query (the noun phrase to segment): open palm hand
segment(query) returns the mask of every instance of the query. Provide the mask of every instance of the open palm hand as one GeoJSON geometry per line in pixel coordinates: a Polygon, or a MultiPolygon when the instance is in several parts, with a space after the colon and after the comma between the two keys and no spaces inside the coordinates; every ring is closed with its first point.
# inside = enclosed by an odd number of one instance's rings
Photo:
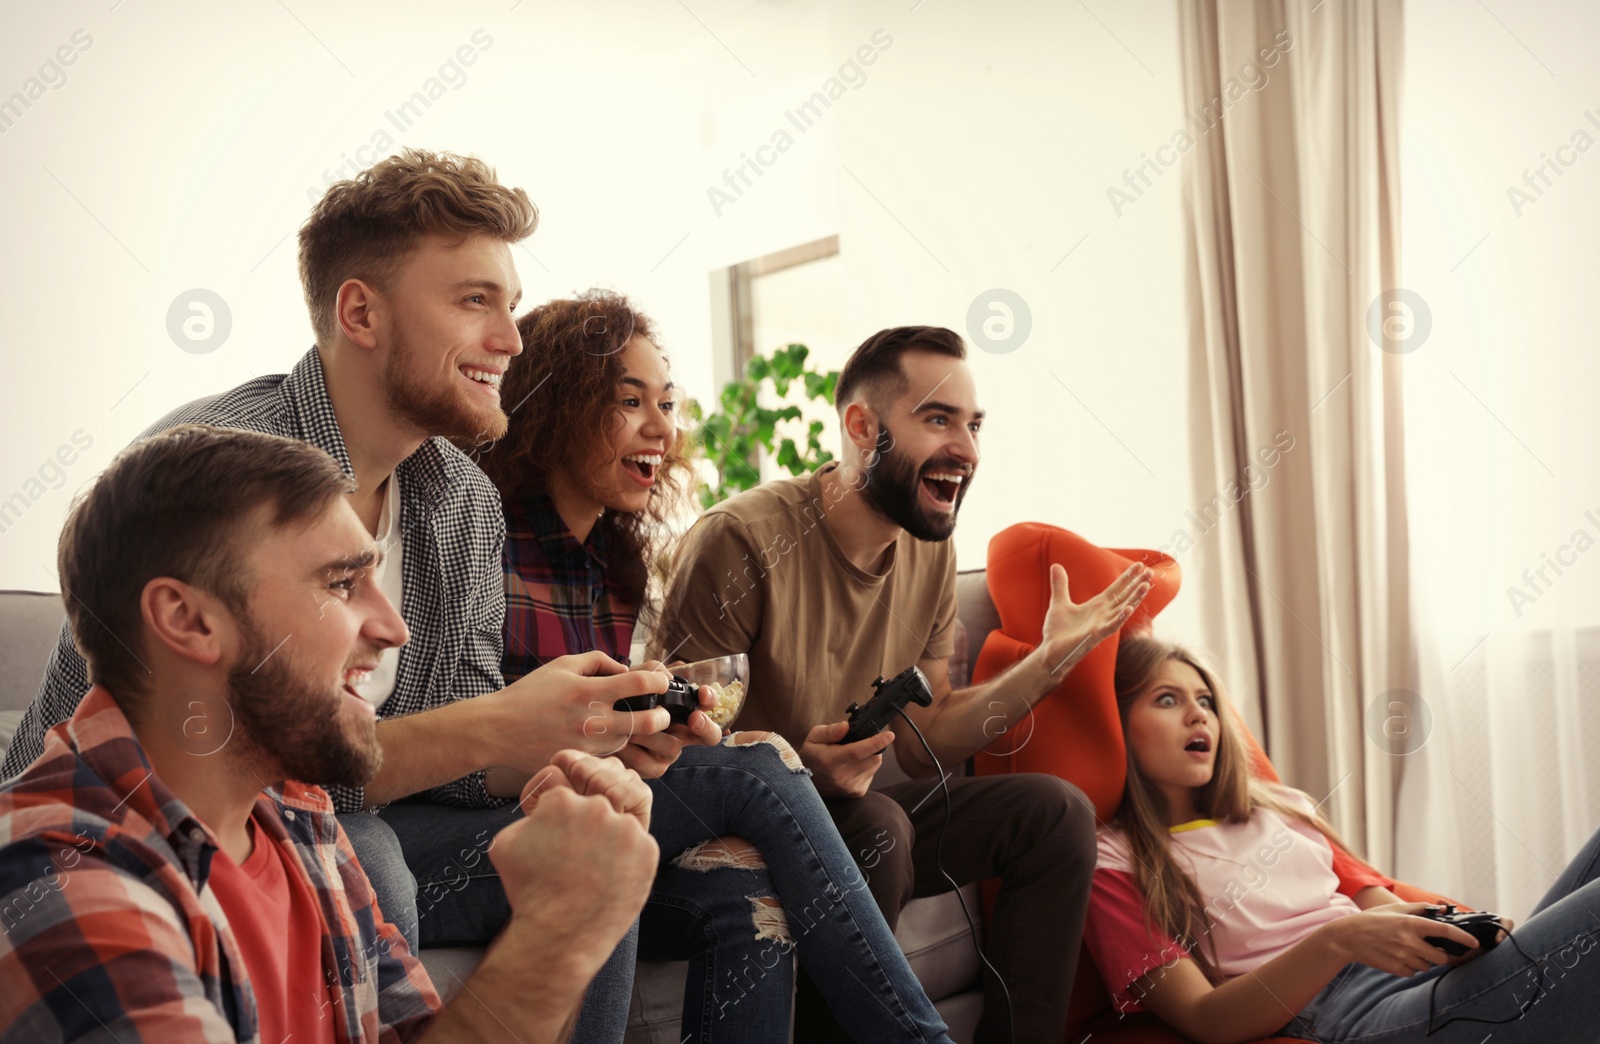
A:
{"type": "Polygon", "coordinates": [[[1059,563],[1051,566],[1051,603],[1043,622],[1043,644],[1051,673],[1061,675],[1069,671],[1098,644],[1117,630],[1128,620],[1151,589],[1154,573],[1146,566],[1136,562],[1102,592],[1079,605],[1071,600],[1067,571],[1059,563]]]}

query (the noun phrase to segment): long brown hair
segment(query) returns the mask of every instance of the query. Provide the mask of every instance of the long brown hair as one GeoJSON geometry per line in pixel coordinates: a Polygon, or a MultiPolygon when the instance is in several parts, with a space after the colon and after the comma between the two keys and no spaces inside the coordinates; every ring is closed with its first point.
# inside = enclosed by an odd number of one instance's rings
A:
{"type": "MultiPolygon", "coordinates": [[[[524,352],[512,359],[502,383],[502,402],[507,404],[510,420],[506,435],[478,456],[478,462],[508,503],[551,492],[557,474],[586,495],[601,500],[600,475],[621,449],[612,434],[613,419],[619,415],[618,384],[623,372],[621,355],[630,338],[641,337],[658,344],[654,323],[620,294],[592,289],[571,299],[555,300],[535,308],[517,320],[524,352]]],[[[693,471],[686,457],[688,433],[680,424],[658,470],[645,510],[635,513],[606,510],[595,527],[608,546],[606,568],[628,594],[631,605],[646,616],[650,563],[667,531],[666,522],[685,497],[693,471]]]]}
{"type": "MultiPolygon", "coordinates": [[[[1176,660],[1196,670],[1213,698],[1218,730],[1211,780],[1193,791],[1195,807],[1201,817],[1232,823],[1246,822],[1258,809],[1269,809],[1318,829],[1336,846],[1345,847],[1321,816],[1311,815],[1279,795],[1272,784],[1251,775],[1249,753],[1240,731],[1242,727],[1215,672],[1188,648],[1144,634],[1124,634],[1120,640],[1113,683],[1125,736],[1130,709],[1165,663],[1176,660]]],[[[1205,904],[1197,886],[1173,855],[1169,827],[1169,804],[1160,789],[1142,773],[1129,744],[1124,796],[1111,821],[1125,838],[1133,856],[1133,872],[1144,899],[1145,913],[1153,925],[1184,946],[1212,983],[1220,982],[1205,904]],[[1212,943],[1209,956],[1195,942],[1200,938],[1212,943]]]]}

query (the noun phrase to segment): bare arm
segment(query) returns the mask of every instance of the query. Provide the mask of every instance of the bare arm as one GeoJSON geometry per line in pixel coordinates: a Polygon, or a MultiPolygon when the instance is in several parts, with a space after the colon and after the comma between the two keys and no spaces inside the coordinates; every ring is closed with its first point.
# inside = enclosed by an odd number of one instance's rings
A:
{"type": "Polygon", "coordinates": [[[507,1026],[516,1026],[519,1041],[553,1043],[566,1041],[590,979],[573,962],[549,959],[557,950],[533,927],[513,920],[488,950],[481,964],[422,1039],[428,1044],[481,1041],[502,1038],[507,1026]]]}
{"type": "MultiPolygon", "coordinates": [[[[714,724],[706,712],[715,707],[716,697],[708,687],[701,687],[699,691],[701,710],[692,714],[687,725],[673,724],[663,731],[616,738],[614,750],[596,752],[613,756],[625,766],[634,770],[644,779],[659,778],[676,760],[683,747],[691,744],[714,745],[721,741],[722,729],[714,724]]],[[[521,793],[533,774],[515,767],[496,765],[487,768],[485,782],[488,793],[495,797],[514,797],[521,793]]],[[[659,661],[649,661],[635,670],[657,671],[666,669],[659,661]]]]}
{"type": "Polygon", "coordinates": [[[1352,899],[1363,911],[1379,906],[1397,904],[1405,901],[1385,887],[1369,886],[1358,891],[1352,899]]]}
{"type": "Polygon", "coordinates": [[[1477,942],[1461,929],[1413,916],[1427,904],[1415,903],[1389,906],[1350,915],[1325,924],[1289,950],[1251,972],[1213,987],[1192,959],[1182,958],[1151,973],[1137,985],[1145,991],[1140,1001],[1166,1023],[1201,1044],[1223,1044],[1253,1040],[1276,1031],[1305,1007],[1346,964],[1356,961],[1404,977],[1446,962],[1447,954],[1423,940],[1428,936],[1446,936],[1473,947],[1477,942]]]}
{"type": "Polygon", "coordinates": [[[609,754],[630,740],[663,731],[671,722],[665,709],[624,713],[611,709],[617,699],[666,690],[668,675],[655,671],[629,671],[601,652],[558,658],[497,692],[462,700],[431,710],[380,722],[377,735],[384,754],[379,771],[364,789],[365,803],[371,808],[494,766],[500,766],[488,782],[501,785],[500,796],[514,796],[518,774],[523,780],[548,764],[557,750],[570,748],[597,755],[609,754]]]}
{"type": "Polygon", "coordinates": [[[379,720],[376,733],[383,753],[380,768],[364,788],[364,802],[370,807],[377,807],[487,768],[488,743],[483,742],[492,714],[493,693],[406,716],[379,720]]]}
{"type": "MultiPolygon", "coordinates": [[[[1084,656],[1127,621],[1149,590],[1151,575],[1147,567],[1135,564],[1127,570],[1102,593],[1080,605],[1071,602],[1066,571],[1059,564],[1051,567],[1052,601],[1045,618],[1041,645],[1003,675],[982,684],[952,692],[947,673],[929,674],[934,700],[930,707],[907,706],[906,711],[916,723],[942,764],[949,765],[970,758],[1017,722],[1042,698],[1054,690],[1084,656]]],[[[894,745],[898,765],[913,777],[931,777],[935,772],[914,732],[903,728],[894,745]]]]}

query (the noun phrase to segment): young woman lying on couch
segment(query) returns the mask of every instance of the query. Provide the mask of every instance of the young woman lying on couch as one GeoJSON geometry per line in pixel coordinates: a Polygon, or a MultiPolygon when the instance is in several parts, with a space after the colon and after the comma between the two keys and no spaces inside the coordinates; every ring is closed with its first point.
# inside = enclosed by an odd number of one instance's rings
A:
{"type": "Polygon", "coordinates": [[[1521,928],[1486,926],[1487,947],[1461,928],[1425,917],[1428,904],[1402,902],[1380,877],[1345,851],[1306,794],[1250,777],[1248,752],[1218,679],[1185,649],[1137,634],[1121,639],[1114,681],[1128,753],[1127,789],[1110,826],[1103,828],[1085,939],[1121,1011],[1148,1010],[1196,1042],[1241,1042],[1274,1035],[1327,1042],[1478,1044],[1491,1033],[1497,1043],[1591,1040],[1600,1024],[1600,954],[1590,958],[1600,926],[1600,833],[1590,840],[1521,928]],[[1429,939],[1459,943],[1466,951],[1453,958],[1429,939]]]}

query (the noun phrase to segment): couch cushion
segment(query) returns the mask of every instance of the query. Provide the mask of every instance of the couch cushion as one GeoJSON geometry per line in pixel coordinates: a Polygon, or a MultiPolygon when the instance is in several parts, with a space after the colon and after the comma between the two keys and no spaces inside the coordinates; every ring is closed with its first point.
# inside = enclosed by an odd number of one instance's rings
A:
{"type": "Polygon", "coordinates": [[[447,1002],[460,990],[463,982],[470,978],[485,954],[485,949],[474,947],[438,947],[419,950],[418,955],[441,998],[447,1002]]]}
{"type": "Polygon", "coordinates": [[[624,1044],[678,1044],[683,1039],[679,1029],[682,1013],[688,965],[685,961],[662,962],[641,960],[636,967],[633,996],[624,1044]]]}
{"type": "Polygon", "coordinates": [[[36,696],[65,615],[60,594],[22,591],[0,591],[0,711],[26,709],[36,696]]]}
{"type": "Polygon", "coordinates": [[[975,924],[982,930],[979,892],[976,885],[968,884],[959,895],[953,891],[910,901],[903,910],[895,934],[910,964],[930,999],[937,1001],[964,991],[978,982],[980,965],[970,929],[961,907],[962,897],[975,924]]]}
{"type": "MultiPolygon", "coordinates": [[[[969,988],[978,981],[979,961],[956,891],[910,901],[903,910],[895,935],[929,997],[936,1001],[969,988]]],[[[635,1013],[654,1023],[677,1018],[681,1006],[686,962],[642,962],[636,982],[643,996],[643,1008],[635,1013]]],[[[448,977],[453,971],[465,979],[482,956],[482,949],[444,947],[423,949],[420,954],[442,996],[458,985],[448,977]]],[[[960,891],[975,922],[980,908],[977,885],[968,885],[960,891]]]]}
{"type": "Polygon", "coordinates": [[[965,633],[965,646],[959,658],[953,657],[950,666],[950,681],[953,689],[965,688],[970,682],[972,664],[978,651],[982,649],[989,633],[1000,626],[1000,619],[987,584],[987,569],[958,571],[956,585],[958,608],[958,622],[965,633]]]}
{"type": "Polygon", "coordinates": [[[7,751],[19,725],[25,710],[5,710],[0,712],[0,757],[7,751]]]}

